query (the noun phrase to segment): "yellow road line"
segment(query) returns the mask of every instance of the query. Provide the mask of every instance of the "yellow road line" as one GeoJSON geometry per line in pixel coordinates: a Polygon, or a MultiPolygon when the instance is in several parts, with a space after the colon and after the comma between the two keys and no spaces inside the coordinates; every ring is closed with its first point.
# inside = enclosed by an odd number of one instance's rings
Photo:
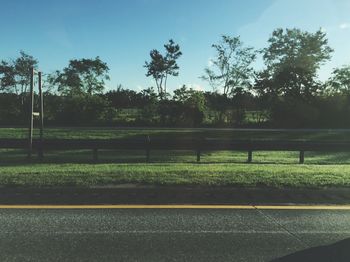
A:
{"type": "Polygon", "coordinates": [[[350,210],[350,205],[0,205],[0,209],[245,209],[276,210],[350,210]]]}
{"type": "Polygon", "coordinates": [[[0,205],[0,209],[255,209],[254,206],[246,205],[0,205]]]}
{"type": "Polygon", "coordinates": [[[258,209],[269,210],[350,210],[350,205],[292,205],[278,206],[274,206],[262,205],[260,206],[254,206],[258,209]]]}

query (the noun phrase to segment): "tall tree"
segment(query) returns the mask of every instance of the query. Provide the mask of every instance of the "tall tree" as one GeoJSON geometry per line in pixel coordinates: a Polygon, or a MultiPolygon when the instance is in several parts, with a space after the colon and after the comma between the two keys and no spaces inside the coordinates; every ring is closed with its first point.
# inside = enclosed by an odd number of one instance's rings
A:
{"type": "Polygon", "coordinates": [[[217,102],[221,101],[223,104],[218,105],[219,113],[219,122],[224,125],[224,115],[231,106],[229,97],[234,97],[234,109],[236,112],[236,116],[241,116],[236,118],[236,122],[240,122],[242,121],[237,119],[243,119],[245,114],[244,105],[240,99],[242,98],[245,93],[249,91],[254,74],[253,66],[252,65],[256,58],[257,52],[251,47],[245,47],[243,43],[240,39],[240,37],[233,37],[225,35],[222,35],[221,40],[218,44],[213,44],[212,46],[215,50],[216,54],[215,58],[211,60],[212,64],[210,67],[205,68],[205,73],[201,78],[209,82],[209,83],[218,94],[213,101],[217,102]]]}
{"type": "Polygon", "coordinates": [[[334,50],[329,47],[325,32],[319,30],[314,33],[303,31],[299,29],[276,29],[268,41],[269,46],[263,50],[263,57],[267,68],[266,69],[269,76],[273,83],[273,91],[278,95],[307,96],[312,96],[321,85],[317,81],[317,72],[322,64],[331,58],[331,54],[334,50]]]}
{"type": "Polygon", "coordinates": [[[33,66],[36,69],[38,65],[38,61],[32,56],[28,54],[23,51],[20,51],[20,56],[13,60],[6,61],[2,60],[0,63],[0,90],[7,92],[12,92],[18,94],[23,94],[27,92],[29,88],[30,82],[30,71],[33,66]]]}
{"type": "Polygon", "coordinates": [[[102,93],[105,85],[105,80],[109,80],[109,74],[108,76],[109,69],[106,63],[102,61],[98,56],[94,59],[90,59],[70,60],[68,66],[61,71],[56,71],[50,78],[51,84],[56,85],[59,93],[66,95],[75,95],[88,94],[90,95],[95,94],[102,93]]]}
{"type": "Polygon", "coordinates": [[[256,51],[251,47],[245,47],[239,37],[233,37],[225,35],[222,35],[221,40],[218,44],[213,44],[212,46],[215,50],[216,54],[215,58],[211,60],[212,66],[205,68],[205,73],[201,78],[209,82],[215,91],[222,91],[223,94],[229,96],[236,92],[240,93],[248,88],[254,72],[252,65],[256,58],[256,51]]]}
{"type": "Polygon", "coordinates": [[[168,43],[164,45],[166,52],[163,56],[159,51],[155,49],[150,51],[151,62],[146,61],[144,66],[147,70],[146,77],[152,76],[155,81],[158,92],[158,94],[162,100],[167,96],[167,81],[169,76],[178,76],[179,72],[179,67],[177,63],[177,59],[183,54],[180,50],[180,46],[170,39],[168,43]]]}

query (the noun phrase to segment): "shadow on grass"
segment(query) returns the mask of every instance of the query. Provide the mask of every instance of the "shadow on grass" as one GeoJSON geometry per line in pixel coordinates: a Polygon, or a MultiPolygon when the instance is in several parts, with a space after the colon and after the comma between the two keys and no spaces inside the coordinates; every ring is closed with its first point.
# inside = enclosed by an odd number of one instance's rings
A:
{"type": "MultiPolygon", "coordinates": [[[[104,164],[123,163],[127,164],[146,163],[146,152],[142,150],[98,150],[98,160],[94,162],[92,150],[49,151],[44,153],[44,159],[40,161],[34,153],[31,161],[26,158],[27,154],[26,150],[0,150],[0,166],[6,166],[40,164],[104,164]]],[[[203,152],[201,156],[201,161],[197,163],[195,151],[169,151],[155,150],[150,152],[150,159],[149,163],[172,164],[226,164],[268,165],[297,165],[299,162],[298,154],[291,154],[288,152],[256,152],[253,156],[253,162],[248,163],[246,152],[225,151],[211,152],[203,152]]],[[[350,153],[337,153],[309,152],[305,157],[305,165],[346,165],[350,164],[350,153]]]]}
{"type": "Polygon", "coordinates": [[[350,262],[350,238],[343,240],[333,244],[325,246],[320,246],[311,248],[297,252],[272,261],[277,262],[284,262],[299,261],[297,262],[305,261],[309,262],[313,261],[324,262],[329,261],[346,262],[350,262]]]}
{"type": "Polygon", "coordinates": [[[312,163],[321,163],[319,164],[326,163],[350,163],[350,153],[348,152],[333,152],[329,153],[325,152],[307,152],[305,156],[305,159],[309,159],[312,163]]]}

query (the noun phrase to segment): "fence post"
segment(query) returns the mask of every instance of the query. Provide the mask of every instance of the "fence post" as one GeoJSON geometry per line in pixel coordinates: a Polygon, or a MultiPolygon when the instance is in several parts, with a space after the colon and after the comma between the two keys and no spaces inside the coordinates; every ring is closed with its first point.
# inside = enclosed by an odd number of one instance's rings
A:
{"type": "Polygon", "coordinates": [[[197,158],[197,162],[200,162],[200,159],[201,153],[199,149],[198,148],[196,152],[197,158]]]}
{"type": "Polygon", "coordinates": [[[304,164],[304,151],[302,151],[304,150],[300,151],[299,158],[299,164],[304,164]]]}
{"type": "Polygon", "coordinates": [[[203,144],[205,140],[205,138],[201,136],[197,138],[194,141],[195,150],[196,154],[196,161],[199,162],[200,162],[201,158],[201,149],[203,148],[203,144]]]}
{"type": "Polygon", "coordinates": [[[248,163],[252,163],[252,150],[249,150],[248,153],[248,157],[247,161],[248,163]]]}
{"type": "Polygon", "coordinates": [[[149,163],[150,161],[150,138],[148,134],[145,138],[146,150],[146,162],[149,163]]]}

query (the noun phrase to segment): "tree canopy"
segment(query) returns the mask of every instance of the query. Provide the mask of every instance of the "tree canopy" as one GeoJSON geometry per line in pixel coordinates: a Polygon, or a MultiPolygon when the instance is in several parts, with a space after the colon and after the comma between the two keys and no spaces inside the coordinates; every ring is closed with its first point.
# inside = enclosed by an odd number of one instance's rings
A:
{"type": "Polygon", "coordinates": [[[168,43],[164,45],[165,50],[166,52],[164,56],[158,50],[154,49],[150,51],[151,62],[146,61],[144,66],[147,70],[146,77],[152,76],[155,81],[158,93],[161,99],[165,98],[167,94],[167,81],[169,76],[178,76],[179,72],[179,67],[177,63],[177,59],[183,54],[180,50],[180,46],[170,39],[168,43]]]}
{"type": "Polygon", "coordinates": [[[273,31],[272,35],[268,41],[269,46],[263,50],[263,57],[266,67],[265,77],[270,78],[272,91],[279,95],[287,95],[298,96],[303,95],[307,97],[314,94],[320,86],[316,81],[317,72],[321,65],[331,58],[333,49],[329,47],[326,33],[321,30],[319,30],[314,33],[295,29],[277,29],[273,31]]]}
{"type": "Polygon", "coordinates": [[[205,80],[213,87],[215,91],[222,91],[224,95],[231,95],[236,92],[242,92],[238,90],[243,90],[248,88],[254,72],[252,65],[256,58],[256,51],[251,47],[245,47],[239,37],[234,37],[223,35],[220,43],[211,45],[215,50],[216,54],[215,58],[211,60],[212,66],[205,68],[205,73],[201,78],[205,80]]]}
{"type": "Polygon", "coordinates": [[[28,91],[30,83],[30,71],[32,67],[36,69],[38,65],[38,61],[32,56],[28,54],[23,51],[20,51],[20,56],[13,60],[6,61],[2,60],[0,63],[0,90],[8,92],[12,92],[18,94],[22,94],[28,91]]]}
{"type": "Polygon", "coordinates": [[[67,95],[72,95],[89,94],[89,95],[101,93],[103,92],[105,85],[105,80],[109,80],[109,68],[106,63],[102,61],[99,57],[92,59],[70,60],[68,66],[61,71],[57,71],[50,76],[49,80],[51,84],[56,85],[59,93],[67,95]]]}
{"type": "Polygon", "coordinates": [[[326,84],[326,88],[329,87],[331,88],[331,92],[350,94],[350,65],[346,66],[342,66],[344,67],[334,69],[334,70],[331,77],[327,82],[326,84]]]}

